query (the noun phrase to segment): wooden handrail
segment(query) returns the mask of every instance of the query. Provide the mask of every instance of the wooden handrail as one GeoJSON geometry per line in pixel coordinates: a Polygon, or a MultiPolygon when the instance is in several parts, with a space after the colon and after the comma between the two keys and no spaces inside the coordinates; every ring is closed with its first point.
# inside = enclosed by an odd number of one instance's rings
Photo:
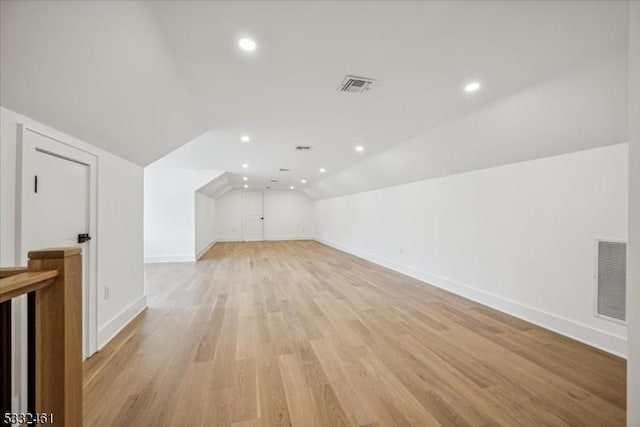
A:
{"type": "Polygon", "coordinates": [[[0,303],[1,303],[24,294],[31,292],[54,283],[54,279],[58,276],[58,272],[55,270],[52,271],[32,272],[27,272],[0,279],[0,303]]]}
{"type": "Polygon", "coordinates": [[[0,267],[0,279],[1,279],[12,276],[18,274],[23,273],[28,271],[28,267],[0,267]]]}
{"type": "Polygon", "coordinates": [[[35,332],[30,353],[35,356],[33,381],[30,385],[35,391],[35,413],[53,414],[53,422],[58,425],[70,427],[82,426],[82,271],[81,248],[69,248],[47,249],[29,252],[28,267],[4,268],[0,270],[0,304],[23,294],[30,294],[30,307],[34,307],[32,324],[35,332]]]}

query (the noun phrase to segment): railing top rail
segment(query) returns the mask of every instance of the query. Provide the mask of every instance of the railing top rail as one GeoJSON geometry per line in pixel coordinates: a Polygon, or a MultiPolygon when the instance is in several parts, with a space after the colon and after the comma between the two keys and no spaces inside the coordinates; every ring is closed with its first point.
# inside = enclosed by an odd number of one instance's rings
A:
{"type": "Polygon", "coordinates": [[[58,275],[58,271],[54,270],[52,271],[25,272],[0,279],[0,303],[52,284],[58,275]]]}
{"type": "Polygon", "coordinates": [[[62,248],[52,248],[36,250],[28,252],[28,258],[32,260],[35,259],[62,258],[69,257],[69,256],[78,255],[82,253],[82,248],[78,247],[66,247],[62,248]]]}
{"type": "Polygon", "coordinates": [[[28,267],[0,267],[0,279],[12,276],[18,274],[23,273],[28,271],[28,267]]]}

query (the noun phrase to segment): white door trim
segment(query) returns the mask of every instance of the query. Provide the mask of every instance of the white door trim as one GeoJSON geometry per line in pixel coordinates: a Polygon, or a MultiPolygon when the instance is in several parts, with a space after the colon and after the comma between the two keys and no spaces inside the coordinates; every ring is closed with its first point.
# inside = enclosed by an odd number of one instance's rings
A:
{"type": "MultiPolygon", "coordinates": [[[[97,228],[97,187],[98,159],[94,154],[87,152],[38,130],[20,123],[18,124],[16,194],[16,252],[16,265],[27,265],[26,251],[30,248],[24,248],[23,236],[25,235],[23,227],[23,201],[27,193],[31,188],[31,179],[34,162],[33,155],[36,150],[89,166],[89,219],[89,232],[93,239],[87,242],[84,247],[88,250],[87,266],[89,271],[87,275],[88,281],[87,287],[88,293],[86,300],[87,306],[86,313],[87,329],[86,345],[83,351],[88,357],[97,351],[97,241],[98,237],[97,228]],[[46,140],[36,143],[25,139],[26,132],[31,132],[45,137],[46,140]]],[[[83,256],[87,257],[86,250],[83,256]]]]}

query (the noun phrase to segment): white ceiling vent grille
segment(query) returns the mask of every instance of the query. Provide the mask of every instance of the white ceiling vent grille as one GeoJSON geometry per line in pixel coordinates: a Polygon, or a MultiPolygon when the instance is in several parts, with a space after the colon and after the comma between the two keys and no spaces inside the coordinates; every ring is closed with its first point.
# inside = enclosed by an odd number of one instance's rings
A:
{"type": "Polygon", "coordinates": [[[299,145],[295,147],[295,150],[302,151],[308,151],[312,149],[313,147],[311,146],[299,145]]]}
{"type": "Polygon", "coordinates": [[[372,88],[375,82],[373,79],[348,75],[343,81],[339,89],[341,92],[356,93],[362,93],[367,91],[372,88]]]}
{"type": "Polygon", "coordinates": [[[613,241],[598,240],[597,255],[597,314],[606,317],[622,321],[626,321],[626,243],[613,241]]]}

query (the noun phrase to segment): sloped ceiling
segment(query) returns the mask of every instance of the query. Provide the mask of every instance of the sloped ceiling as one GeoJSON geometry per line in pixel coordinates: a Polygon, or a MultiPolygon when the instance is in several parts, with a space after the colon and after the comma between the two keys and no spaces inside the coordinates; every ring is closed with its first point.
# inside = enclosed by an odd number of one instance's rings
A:
{"type": "Polygon", "coordinates": [[[627,87],[628,75],[627,56],[621,53],[615,53],[600,61],[568,71],[527,88],[478,110],[439,125],[426,132],[304,188],[309,197],[318,199],[371,190],[379,188],[561,154],[627,141],[627,87]]]}
{"type": "Polygon", "coordinates": [[[38,1],[1,1],[0,9],[0,103],[7,108],[19,112],[138,164],[146,165],[205,131],[204,125],[198,120],[193,100],[187,91],[150,11],[144,3],[132,2],[38,1]]]}
{"type": "MultiPolygon", "coordinates": [[[[506,2],[502,1],[434,2],[345,1],[341,2],[202,2],[180,1],[145,2],[1,2],[0,103],[144,166],[224,170],[229,172],[229,185],[238,187],[245,175],[252,187],[288,188],[292,185],[314,197],[326,197],[415,179],[416,166],[426,171],[421,176],[433,176],[501,162],[591,147],[595,142],[573,125],[554,131],[553,122],[523,119],[528,130],[546,126],[553,137],[543,144],[531,138],[519,139],[517,151],[502,143],[471,151],[473,160],[458,162],[453,153],[466,151],[470,133],[446,139],[452,155],[408,151],[401,157],[394,147],[416,150],[415,140],[447,123],[489,108],[496,103],[574,70],[609,61],[612,54],[627,50],[627,3],[622,1],[506,2]],[[347,73],[379,79],[376,88],[363,95],[342,94],[335,90],[347,73]],[[250,55],[237,50],[237,39],[246,36],[254,38],[259,48],[250,55]],[[472,78],[482,81],[483,89],[471,97],[460,88],[472,78]],[[364,169],[385,167],[384,152],[396,160],[396,171],[380,169],[374,175],[364,169]],[[313,145],[311,153],[295,152],[295,145],[313,145]],[[242,134],[251,135],[251,143],[240,143],[242,134]],[[357,143],[366,147],[361,154],[352,150],[357,143]]],[[[596,122],[599,145],[619,142],[615,124],[596,122]]],[[[617,112],[622,101],[611,98],[617,112]]],[[[529,104],[546,110],[547,104],[529,104]]],[[[572,123],[580,118],[568,116],[572,123]]]]}
{"type": "Polygon", "coordinates": [[[216,199],[221,197],[233,188],[231,173],[224,173],[209,182],[197,190],[197,192],[201,193],[211,198],[216,199]]]}

